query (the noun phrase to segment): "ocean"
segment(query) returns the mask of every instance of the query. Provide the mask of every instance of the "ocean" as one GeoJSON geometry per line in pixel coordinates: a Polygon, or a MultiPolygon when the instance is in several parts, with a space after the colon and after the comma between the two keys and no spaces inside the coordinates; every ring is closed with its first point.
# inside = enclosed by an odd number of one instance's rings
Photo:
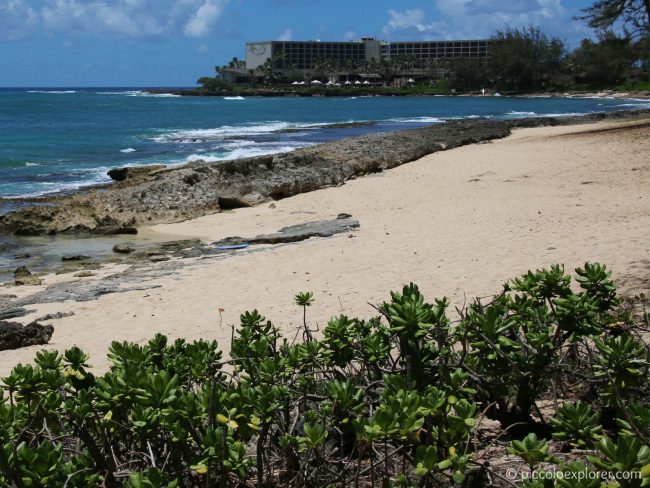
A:
{"type": "MultiPolygon", "coordinates": [[[[0,89],[0,198],[39,196],[111,181],[106,174],[109,169],[129,165],[180,164],[199,159],[213,161],[286,151],[318,143],[366,133],[410,128],[462,118],[514,118],[532,116],[554,116],[650,107],[649,100],[595,98],[439,97],[258,98],[184,97],[146,93],[137,89],[0,89]],[[355,122],[366,123],[332,128],[322,127],[327,124],[346,124],[355,122]]],[[[15,207],[16,203],[0,200],[0,213],[15,207]]]]}

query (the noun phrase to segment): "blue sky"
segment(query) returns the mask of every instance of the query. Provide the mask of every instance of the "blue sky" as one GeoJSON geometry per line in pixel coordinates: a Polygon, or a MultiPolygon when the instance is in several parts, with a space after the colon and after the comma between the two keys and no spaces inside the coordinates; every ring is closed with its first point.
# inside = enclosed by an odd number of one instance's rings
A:
{"type": "Polygon", "coordinates": [[[487,37],[503,26],[538,25],[549,34],[557,35],[572,46],[593,33],[573,17],[592,0],[376,0],[368,1],[332,0],[0,0],[0,87],[35,86],[193,86],[197,78],[213,73],[213,66],[225,63],[234,56],[244,57],[244,45],[247,40],[302,39],[337,40],[373,36],[388,40],[407,39],[442,39],[487,37]]]}

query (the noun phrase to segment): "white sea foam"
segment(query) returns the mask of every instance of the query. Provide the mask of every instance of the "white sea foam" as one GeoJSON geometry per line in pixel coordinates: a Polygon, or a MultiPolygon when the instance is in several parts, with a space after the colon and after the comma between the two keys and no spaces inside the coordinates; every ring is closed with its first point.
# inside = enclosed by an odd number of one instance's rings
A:
{"type": "Polygon", "coordinates": [[[170,93],[150,93],[142,91],[136,91],[134,92],[130,92],[129,91],[128,96],[137,97],[148,97],[161,98],[180,97],[181,95],[174,94],[170,93]]]}
{"type": "Polygon", "coordinates": [[[78,92],[74,90],[29,90],[28,93],[32,93],[51,94],[73,94],[78,92]]]}
{"type": "Polygon", "coordinates": [[[566,113],[548,113],[540,114],[537,116],[542,117],[563,117],[578,116],[582,116],[587,115],[586,113],[570,112],[566,113]]]}
{"type": "Polygon", "coordinates": [[[403,118],[399,118],[387,119],[387,122],[410,123],[444,123],[445,121],[439,117],[421,116],[422,117],[403,118]]]}
{"type": "Polygon", "coordinates": [[[150,140],[161,143],[198,143],[222,140],[227,137],[235,136],[260,135],[279,131],[292,128],[307,129],[314,126],[311,124],[297,124],[285,122],[274,121],[263,124],[243,126],[231,126],[227,125],[215,128],[207,129],[199,129],[181,130],[165,133],[150,137],[150,140]]]}
{"type": "Polygon", "coordinates": [[[245,98],[241,96],[231,96],[227,97],[223,97],[224,100],[245,100],[245,98]]]}
{"type": "Polygon", "coordinates": [[[537,114],[536,112],[524,111],[510,111],[512,112],[507,112],[505,115],[509,117],[525,117],[536,116],[537,114]]]}
{"type": "Polygon", "coordinates": [[[121,153],[129,153],[136,152],[136,149],[132,148],[128,148],[120,150],[121,153]]]}
{"type": "Polygon", "coordinates": [[[210,154],[192,154],[184,160],[188,163],[198,161],[212,162],[237,159],[288,152],[304,147],[312,145],[311,143],[279,145],[269,144],[259,144],[252,141],[242,141],[226,145],[221,151],[210,154]]]}
{"type": "Polygon", "coordinates": [[[135,95],[143,92],[139,91],[136,91],[132,90],[130,91],[117,91],[101,92],[97,92],[98,95],[127,95],[125,96],[131,95],[135,95]]]}
{"type": "Polygon", "coordinates": [[[9,197],[22,197],[27,198],[40,197],[48,195],[77,190],[96,185],[110,182],[110,178],[106,174],[108,167],[97,167],[90,170],[79,170],[73,171],[79,174],[80,179],[69,182],[54,181],[50,182],[46,181],[37,183],[40,189],[29,192],[12,195],[3,195],[9,197]]]}
{"type": "Polygon", "coordinates": [[[645,103],[642,103],[640,100],[636,102],[638,103],[625,103],[614,105],[614,107],[625,107],[644,108],[650,108],[650,100],[644,100],[645,103]]]}
{"type": "Polygon", "coordinates": [[[33,167],[40,166],[40,164],[38,163],[26,162],[25,165],[27,167],[33,167]]]}
{"type": "Polygon", "coordinates": [[[154,97],[161,98],[176,97],[180,97],[181,95],[174,94],[170,93],[149,93],[144,91],[138,90],[130,90],[128,91],[121,91],[101,92],[97,92],[98,95],[117,95],[133,97],[154,97]]]}
{"type": "Polygon", "coordinates": [[[466,116],[457,116],[445,117],[445,120],[458,120],[473,119],[486,118],[490,118],[490,116],[469,115],[468,115],[466,116]]]}

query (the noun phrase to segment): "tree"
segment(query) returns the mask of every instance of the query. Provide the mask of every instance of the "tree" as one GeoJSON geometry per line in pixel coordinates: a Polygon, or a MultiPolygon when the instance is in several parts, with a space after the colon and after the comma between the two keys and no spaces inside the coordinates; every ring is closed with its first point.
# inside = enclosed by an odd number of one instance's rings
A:
{"type": "Polygon", "coordinates": [[[232,88],[230,85],[221,79],[214,77],[202,77],[197,80],[197,84],[202,85],[202,90],[206,92],[212,93],[217,92],[226,91],[232,88]]]}
{"type": "Polygon", "coordinates": [[[488,85],[488,65],[485,59],[479,58],[460,58],[450,62],[451,76],[451,82],[454,89],[463,91],[478,90],[488,85]]]}
{"type": "Polygon", "coordinates": [[[564,43],[558,38],[550,38],[537,27],[529,26],[521,30],[508,28],[504,31],[498,31],[494,37],[490,65],[497,89],[506,89],[519,91],[544,89],[552,79],[562,74],[566,55],[564,43]]]}
{"type": "Polygon", "coordinates": [[[588,39],[583,40],[580,46],[571,55],[574,76],[579,82],[591,84],[597,86],[610,86],[622,83],[629,77],[636,56],[629,39],[617,37],[612,31],[600,34],[598,43],[588,39]]]}
{"type": "Polygon", "coordinates": [[[650,34],[650,0],[597,0],[592,6],[583,10],[584,15],[578,18],[587,21],[589,26],[598,30],[607,30],[611,28],[615,22],[622,21],[625,25],[626,29],[631,28],[632,30],[628,32],[631,37],[642,37],[650,34]]]}

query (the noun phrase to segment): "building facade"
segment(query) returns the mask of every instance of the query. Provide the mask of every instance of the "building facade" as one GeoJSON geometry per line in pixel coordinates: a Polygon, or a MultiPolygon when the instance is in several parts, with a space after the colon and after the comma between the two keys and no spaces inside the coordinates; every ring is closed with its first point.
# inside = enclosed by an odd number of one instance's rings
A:
{"type": "Polygon", "coordinates": [[[239,81],[247,76],[251,77],[258,73],[272,71],[274,76],[285,77],[289,74],[307,77],[312,76],[325,77],[333,82],[345,77],[349,79],[351,75],[379,79],[384,78],[382,82],[389,82],[386,74],[368,73],[372,66],[376,70],[381,62],[388,66],[387,60],[400,65],[400,76],[424,76],[435,77],[439,70],[439,62],[460,59],[489,59],[491,40],[428,41],[387,42],[371,38],[363,38],[357,41],[334,42],[308,41],[272,41],[250,42],[246,44],[246,53],[245,68],[226,70],[221,74],[229,81],[239,81]]]}
{"type": "Polygon", "coordinates": [[[317,64],[323,60],[329,60],[342,67],[350,62],[361,63],[374,59],[380,59],[383,55],[383,43],[372,38],[366,38],[359,41],[339,42],[299,41],[271,41],[246,43],[246,69],[253,70],[265,64],[268,60],[272,60],[275,69],[284,70],[294,69],[301,70],[314,70],[317,64]]]}
{"type": "Polygon", "coordinates": [[[482,58],[487,59],[489,56],[490,40],[463,40],[461,41],[432,41],[410,42],[394,42],[386,45],[385,50],[385,55],[390,58],[395,58],[401,56],[413,56],[414,58],[423,60],[430,59],[482,58]]]}

